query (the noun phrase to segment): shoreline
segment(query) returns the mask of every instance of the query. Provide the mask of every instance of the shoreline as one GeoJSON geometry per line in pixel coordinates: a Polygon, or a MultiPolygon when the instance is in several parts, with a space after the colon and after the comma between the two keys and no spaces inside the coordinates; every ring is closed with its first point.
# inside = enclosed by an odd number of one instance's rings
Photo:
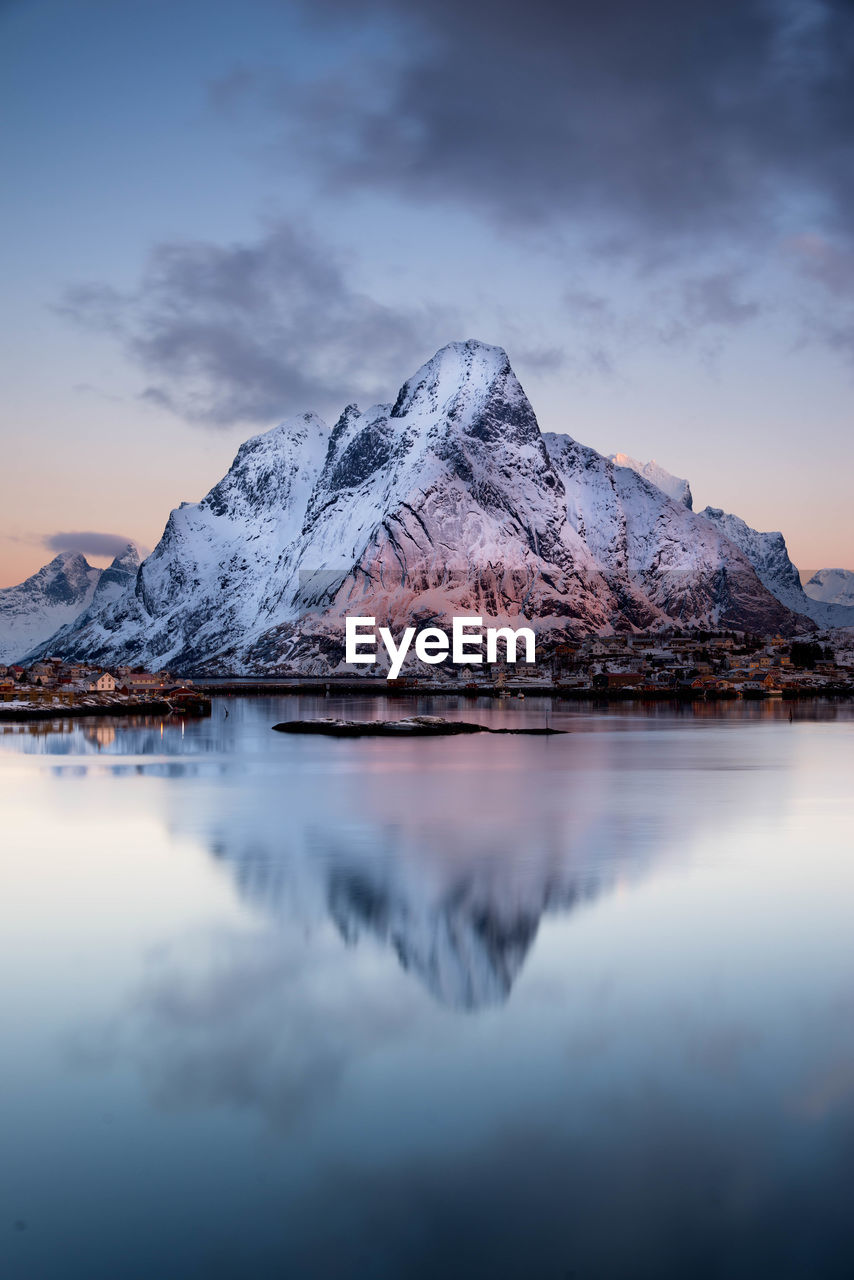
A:
{"type": "Polygon", "coordinates": [[[550,697],[567,701],[667,701],[690,702],[783,700],[788,701],[831,697],[845,699],[854,699],[854,686],[829,685],[820,688],[775,690],[753,689],[745,691],[683,688],[667,689],[651,689],[572,687],[531,682],[498,690],[491,684],[473,684],[457,687],[440,684],[404,684],[382,680],[366,682],[347,680],[295,680],[252,678],[194,678],[194,687],[209,696],[330,695],[382,696],[395,697],[448,696],[475,698],[488,697],[498,700],[512,700],[520,697],[550,697]]]}
{"type": "Polygon", "coordinates": [[[94,704],[48,705],[0,705],[0,726],[7,724],[83,718],[121,718],[137,715],[201,718],[210,717],[213,697],[313,696],[384,697],[404,701],[425,697],[454,697],[472,700],[487,698],[496,701],[517,701],[520,693],[525,698],[550,698],[556,701],[593,704],[638,703],[710,704],[720,702],[816,701],[829,699],[846,701],[854,699],[854,689],[829,686],[825,689],[787,690],[773,694],[755,690],[740,694],[734,691],[709,691],[706,695],[696,690],[563,689],[559,687],[529,684],[522,689],[497,691],[491,686],[478,686],[456,689],[438,685],[390,687],[384,682],[373,682],[368,686],[353,682],[313,681],[287,682],[279,680],[223,680],[222,683],[198,682],[195,686],[203,696],[178,703],[162,699],[94,704]]]}
{"type": "Polygon", "coordinates": [[[0,705],[0,725],[7,723],[23,723],[58,719],[94,717],[98,718],[123,717],[134,715],[167,715],[201,717],[210,715],[211,701],[208,696],[190,702],[172,703],[165,699],[116,703],[56,705],[0,705]]]}

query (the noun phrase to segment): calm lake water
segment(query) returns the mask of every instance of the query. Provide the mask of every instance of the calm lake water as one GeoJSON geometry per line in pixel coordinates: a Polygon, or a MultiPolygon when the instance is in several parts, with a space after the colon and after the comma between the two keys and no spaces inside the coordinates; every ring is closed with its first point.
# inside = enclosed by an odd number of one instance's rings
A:
{"type": "Polygon", "coordinates": [[[284,697],[216,699],[210,721],[99,721],[0,728],[0,1275],[5,1280],[174,1280],[199,1277],[399,1278],[673,1278],[852,1277],[854,1263],[854,707],[780,704],[586,709],[539,700],[419,699],[417,710],[505,724],[554,724],[567,736],[343,741],[272,734],[275,721],[323,713],[369,717],[413,710],[413,703],[284,697]]]}

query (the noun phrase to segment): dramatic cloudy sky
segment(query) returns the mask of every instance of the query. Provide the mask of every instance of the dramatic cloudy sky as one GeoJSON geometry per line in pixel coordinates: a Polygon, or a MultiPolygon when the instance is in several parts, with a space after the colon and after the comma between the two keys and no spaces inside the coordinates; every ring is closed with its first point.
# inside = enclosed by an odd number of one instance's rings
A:
{"type": "Polygon", "coordinates": [[[697,501],[726,507],[760,528],[783,528],[799,566],[854,565],[854,5],[844,0],[391,0],[0,0],[0,172],[4,173],[0,505],[0,586],[22,579],[59,547],[80,547],[98,563],[123,536],[153,546],[173,505],[200,497],[225,471],[241,439],[307,407],[333,418],[346,402],[393,398],[400,383],[448,339],[476,337],[505,346],[545,429],[566,431],[601,450],[652,458],[691,480],[697,501]]]}

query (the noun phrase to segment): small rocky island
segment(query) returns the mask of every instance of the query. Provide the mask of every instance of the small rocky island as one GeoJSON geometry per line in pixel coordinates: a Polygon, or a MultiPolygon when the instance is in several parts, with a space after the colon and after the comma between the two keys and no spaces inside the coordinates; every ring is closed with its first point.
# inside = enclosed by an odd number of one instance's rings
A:
{"type": "Polygon", "coordinates": [[[426,715],[417,715],[395,720],[353,721],[329,718],[285,721],[273,726],[274,731],[291,734],[309,734],[338,737],[350,737],[449,736],[481,733],[534,735],[538,736],[560,734],[567,731],[544,726],[537,727],[493,728],[481,724],[426,715]]]}

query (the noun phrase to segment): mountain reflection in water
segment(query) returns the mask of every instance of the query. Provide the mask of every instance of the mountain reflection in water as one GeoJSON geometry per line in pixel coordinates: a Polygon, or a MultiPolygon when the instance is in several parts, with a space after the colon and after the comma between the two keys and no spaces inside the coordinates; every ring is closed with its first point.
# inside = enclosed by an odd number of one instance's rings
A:
{"type": "Polygon", "coordinates": [[[846,704],[787,706],[584,710],[532,699],[517,704],[421,699],[417,711],[566,727],[563,737],[331,741],[273,735],[276,719],[338,713],[387,716],[392,703],[288,698],[217,701],[211,721],[0,729],[0,777],[9,851],[0,862],[0,963],[4,1050],[0,1203],[28,1228],[0,1232],[3,1280],[150,1280],[151,1276],[413,1277],[733,1277],[847,1277],[854,1241],[848,1193],[854,1173],[854,940],[851,935],[854,720],[846,704]]]}
{"type": "MultiPolygon", "coordinates": [[[[562,738],[558,752],[551,743],[509,740],[487,749],[482,740],[407,743],[361,743],[356,753],[336,753],[336,743],[323,742],[317,750],[298,740],[291,754],[272,747],[270,759],[312,756],[313,766],[303,772],[300,797],[289,795],[286,809],[270,791],[269,776],[243,782],[239,805],[228,791],[216,790],[207,798],[202,826],[208,847],[230,872],[242,895],[289,928],[312,925],[327,915],[350,946],[369,934],[395,955],[400,965],[445,1006],[470,1011],[506,1001],[546,914],[565,914],[627,879],[641,875],[650,861],[670,857],[683,838],[685,815],[654,790],[626,785],[612,795],[614,751],[629,765],[647,748],[633,740],[586,734],[562,738]]],[[[180,814],[169,818],[177,835],[184,830],[180,814]]],[[[199,814],[193,813],[194,831],[199,832],[199,814]]]]}

